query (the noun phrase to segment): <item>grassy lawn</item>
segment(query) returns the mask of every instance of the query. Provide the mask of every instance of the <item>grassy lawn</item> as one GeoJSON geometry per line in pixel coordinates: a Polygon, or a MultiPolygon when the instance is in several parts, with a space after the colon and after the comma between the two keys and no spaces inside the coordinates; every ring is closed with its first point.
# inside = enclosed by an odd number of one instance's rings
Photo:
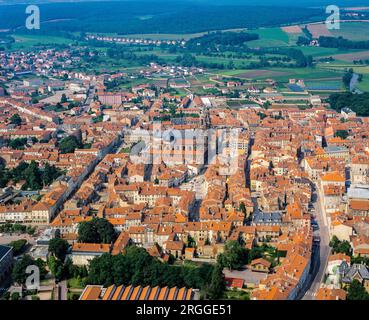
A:
{"type": "Polygon", "coordinates": [[[131,152],[131,149],[128,147],[124,148],[123,148],[118,152],[122,154],[127,154],[131,152]]]}
{"type": "Polygon", "coordinates": [[[248,42],[248,46],[253,48],[260,47],[269,47],[286,46],[289,44],[290,40],[289,35],[279,28],[259,28],[261,29],[252,30],[248,31],[251,33],[255,33],[259,35],[259,40],[256,40],[248,42]]]}
{"type": "Polygon", "coordinates": [[[82,289],[84,288],[83,281],[84,280],[76,278],[72,278],[70,279],[69,279],[67,284],[68,286],[68,288],[75,289],[82,289]]]}
{"type": "Polygon", "coordinates": [[[369,92],[369,75],[364,76],[364,77],[362,81],[363,82],[358,83],[357,88],[362,91],[367,92],[369,92]]]}
{"type": "Polygon", "coordinates": [[[308,46],[298,47],[300,46],[296,46],[293,48],[299,49],[306,55],[310,55],[316,58],[317,57],[322,57],[329,56],[342,53],[347,53],[352,51],[354,50],[342,50],[335,48],[312,47],[308,46]]]}
{"type": "Polygon", "coordinates": [[[224,299],[229,300],[250,300],[250,296],[249,292],[246,292],[242,290],[226,290],[224,293],[224,299]]]}

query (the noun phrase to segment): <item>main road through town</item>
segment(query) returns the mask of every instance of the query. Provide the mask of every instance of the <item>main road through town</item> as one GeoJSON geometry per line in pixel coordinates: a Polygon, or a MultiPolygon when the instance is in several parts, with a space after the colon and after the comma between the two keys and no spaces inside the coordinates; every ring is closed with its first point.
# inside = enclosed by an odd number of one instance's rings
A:
{"type": "Polygon", "coordinates": [[[314,185],[313,190],[313,202],[315,211],[316,219],[315,217],[318,226],[314,232],[314,238],[320,238],[320,241],[314,242],[312,255],[311,270],[309,277],[306,284],[307,284],[305,289],[300,296],[300,299],[305,300],[315,300],[316,296],[321,284],[324,279],[325,271],[328,261],[330,253],[329,240],[329,229],[325,211],[322,202],[322,198],[318,189],[317,191],[314,185]]]}

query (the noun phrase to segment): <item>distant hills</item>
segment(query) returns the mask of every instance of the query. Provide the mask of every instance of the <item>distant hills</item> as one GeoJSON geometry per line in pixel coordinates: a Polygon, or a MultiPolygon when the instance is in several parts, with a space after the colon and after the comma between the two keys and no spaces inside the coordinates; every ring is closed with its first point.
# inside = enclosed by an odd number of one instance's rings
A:
{"type": "MultiPolygon", "coordinates": [[[[283,24],[321,20],[324,13],[321,9],[295,7],[279,7],[277,16],[274,7],[252,6],[210,5],[202,2],[206,0],[184,0],[180,1],[158,0],[152,1],[119,1],[89,2],[83,1],[63,3],[57,2],[47,4],[40,4],[41,10],[41,33],[71,32],[88,32],[129,34],[136,33],[144,34],[149,33],[190,33],[237,28],[251,28],[277,26],[283,24]]],[[[0,29],[15,29],[24,32],[25,10],[25,4],[12,6],[4,5],[0,11],[0,29]]]]}
{"type": "MultiPolygon", "coordinates": [[[[288,24],[320,21],[327,16],[322,6],[326,1],[329,5],[332,0],[259,0],[255,6],[255,0],[0,0],[0,29],[10,29],[19,32],[28,32],[24,29],[25,19],[25,5],[33,3],[41,4],[41,28],[40,33],[49,34],[83,32],[132,34],[163,33],[180,34],[239,28],[245,28],[252,29],[260,27],[270,27],[288,24]],[[273,5],[279,5],[277,12],[273,5]]],[[[343,2],[345,6],[369,5],[369,0],[335,0],[336,4],[343,2]]]]}

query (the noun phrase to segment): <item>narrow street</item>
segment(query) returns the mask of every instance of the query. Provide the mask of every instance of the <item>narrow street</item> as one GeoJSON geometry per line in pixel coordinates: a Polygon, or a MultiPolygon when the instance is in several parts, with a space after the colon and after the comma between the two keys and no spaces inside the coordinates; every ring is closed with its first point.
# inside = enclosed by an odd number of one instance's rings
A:
{"type": "Polygon", "coordinates": [[[312,267],[309,282],[308,289],[303,296],[302,300],[316,300],[316,295],[324,279],[325,271],[330,253],[329,240],[329,231],[325,214],[319,190],[314,190],[313,196],[313,200],[317,224],[318,226],[317,230],[314,231],[314,235],[320,238],[320,242],[315,242],[313,246],[312,259],[312,267]]]}

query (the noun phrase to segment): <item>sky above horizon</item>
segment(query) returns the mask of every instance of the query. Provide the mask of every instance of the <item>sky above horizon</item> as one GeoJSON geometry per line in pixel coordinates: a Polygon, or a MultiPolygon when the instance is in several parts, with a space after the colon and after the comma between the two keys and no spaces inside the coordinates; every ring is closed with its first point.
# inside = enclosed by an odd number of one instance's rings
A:
{"type": "Polygon", "coordinates": [[[235,4],[240,5],[290,5],[297,6],[306,5],[310,6],[312,5],[317,6],[329,4],[334,4],[348,6],[346,5],[354,6],[358,6],[366,4],[369,5],[369,0],[301,0],[297,1],[293,0],[260,0],[255,3],[255,0],[0,0],[0,3],[14,4],[19,3],[34,3],[38,2],[40,3],[69,2],[75,2],[102,1],[129,1],[152,2],[163,2],[167,1],[174,2],[191,2],[195,3],[216,4],[226,4],[231,5],[235,4]]]}

